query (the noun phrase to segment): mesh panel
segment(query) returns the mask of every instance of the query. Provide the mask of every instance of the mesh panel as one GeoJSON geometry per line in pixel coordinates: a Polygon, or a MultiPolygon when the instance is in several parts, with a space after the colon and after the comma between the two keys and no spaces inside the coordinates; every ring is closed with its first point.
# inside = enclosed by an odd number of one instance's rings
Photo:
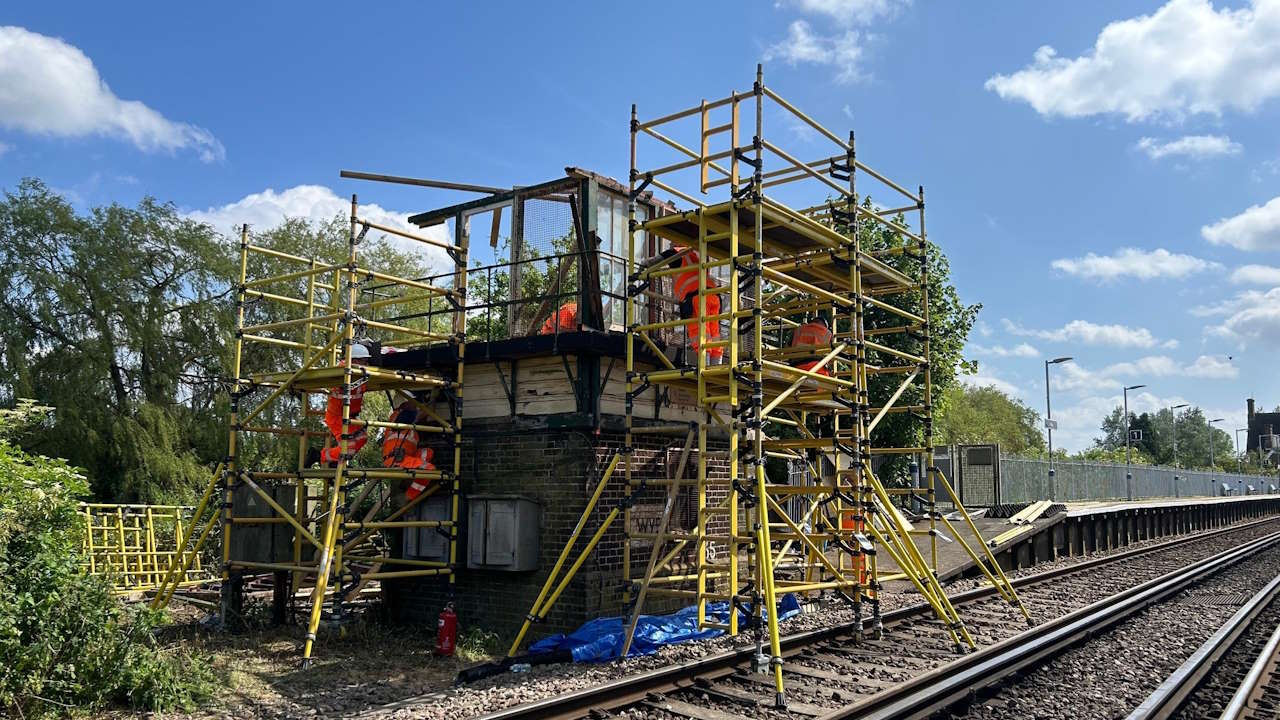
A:
{"type": "MultiPolygon", "coordinates": [[[[1251,485],[1254,492],[1270,493],[1277,482],[1276,478],[1178,469],[1154,466],[1129,466],[1132,477],[1132,493],[1134,498],[1153,497],[1222,496],[1222,485],[1226,483],[1231,495],[1246,495],[1251,485]]],[[[1128,495],[1124,464],[1065,461],[1054,461],[1056,499],[1065,501],[1084,500],[1123,499],[1128,495]]],[[[1001,458],[1001,498],[1004,503],[1027,502],[1048,498],[1048,461],[1022,458],[1001,458]]]]}
{"type": "Polygon", "coordinates": [[[544,195],[524,198],[521,203],[521,236],[511,270],[513,303],[509,310],[509,323],[512,337],[548,331],[576,329],[578,322],[575,315],[580,285],[579,250],[569,195],[565,193],[552,193],[544,195]]]}

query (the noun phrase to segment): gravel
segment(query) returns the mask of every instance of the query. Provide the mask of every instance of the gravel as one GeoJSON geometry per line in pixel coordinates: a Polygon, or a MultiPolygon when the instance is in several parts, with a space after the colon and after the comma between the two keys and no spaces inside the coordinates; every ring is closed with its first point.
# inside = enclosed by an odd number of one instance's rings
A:
{"type": "MultiPolygon", "coordinates": [[[[501,675],[461,687],[452,688],[410,700],[411,705],[369,713],[371,717],[441,719],[472,717],[515,705],[544,699],[609,682],[631,675],[681,662],[699,659],[715,652],[752,646],[755,640],[749,636],[729,637],[723,636],[705,641],[667,646],[655,654],[602,665],[558,665],[536,666],[527,673],[501,675]]],[[[834,604],[802,614],[783,623],[785,635],[850,623],[853,619],[852,610],[843,604],[834,604]]],[[[1013,579],[1165,542],[1166,538],[1136,542],[1124,548],[1065,558],[1008,573],[1013,579]]],[[[1098,598],[1067,592],[1063,602],[1028,603],[1038,620],[1057,616],[1098,598]]],[[[1182,546],[1183,560],[1190,555],[1205,557],[1241,541],[1237,534],[1230,537],[1218,537],[1182,546]]],[[[913,593],[885,591],[881,599],[883,613],[919,603],[919,596],[913,593]]],[[[948,593],[955,593],[985,585],[985,579],[958,580],[948,585],[948,593]]],[[[1146,578],[1124,573],[1108,578],[1117,589],[1138,584],[1146,578]]],[[[977,633],[981,642],[991,642],[993,638],[977,633]]],[[[1005,637],[1021,629],[1015,628],[999,634],[1005,637]]],[[[1265,530],[1255,529],[1253,534],[1261,535],[1265,530]]],[[[1152,567],[1152,578],[1159,571],[1152,567]]]]}
{"type": "Polygon", "coordinates": [[[1238,609],[1239,605],[1215,601],[1226,595],[1251,596],[1280,573],[1280,548],[1270,548],[1191,587],[1174,597],[1147,609],[1082,645],[1071,649],[1001,689],[995,696],[973,705],[953,717],[971,720],[982,718],[1118,718],[1130,713],[1238,609]]]}

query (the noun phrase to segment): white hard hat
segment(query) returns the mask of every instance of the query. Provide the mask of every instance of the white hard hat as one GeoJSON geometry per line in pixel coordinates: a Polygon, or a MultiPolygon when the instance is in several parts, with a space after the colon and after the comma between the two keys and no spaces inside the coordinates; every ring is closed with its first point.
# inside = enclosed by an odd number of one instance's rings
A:
{"type": "Polygon", "coordinates": [[[354,343],[351,347],[351,357],[354,359],[368,359],[370,356],[369,350],[362,344],[358,343],[354,343]]]}

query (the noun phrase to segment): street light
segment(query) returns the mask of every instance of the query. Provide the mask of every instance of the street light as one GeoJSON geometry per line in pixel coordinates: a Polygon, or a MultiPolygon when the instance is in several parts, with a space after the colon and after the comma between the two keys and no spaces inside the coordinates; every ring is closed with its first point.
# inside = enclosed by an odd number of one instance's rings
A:
{"type": "Polygon", "coordinates": [[[1224,421],[1226,418],[1216,418],[1218,419],[1209,420],[1207,424],[1208,428],[1209,440],[1210,462],[1210,471],[1212,472],[1215,466],[1213,448],[1212,424],[1224,421]]]}
{"type": "Polygon", "coordinates": [[[1130,448],[1131,449],[1130,437],[1129,416],[1127,405],[1127,391],[1134,390],[1146,387],[1145,384],[1123,387],[1124,403],[1124,421],[1126,452],[1126,488],[1127,500],[1133,501],[1132,487],[1131,460],[1130,448]]]}
{"type": "Polygon", "coordinates": [[[1183,403],[1169,407],[1172,415],[1173,439],[1173,463],[1175,470],[1173,483],[1174,487],[1174,496],[1178,498],[1179,494],[1177,483],[1179,479],[1176,471],[1178,467],[1177,452],[1177,419],[1176,410],[1179,409],[1189,407],[1189,403],[1183,403]]]}
{"type": "Polygon", "coordinates": [[[1046,416],[1045,423],[1048,441],[1049,463],[1048,475],[1049,481],[1048,493],[1050,501],[1055,499],[1055,473],[1053,465],[1053,455],[1052,434],[1055,424],[1052,420],[1051,410],[1049,366],[1071,361],[1073,357],[1060,357],[1045,361],[1046,393],[1046,416]]]}

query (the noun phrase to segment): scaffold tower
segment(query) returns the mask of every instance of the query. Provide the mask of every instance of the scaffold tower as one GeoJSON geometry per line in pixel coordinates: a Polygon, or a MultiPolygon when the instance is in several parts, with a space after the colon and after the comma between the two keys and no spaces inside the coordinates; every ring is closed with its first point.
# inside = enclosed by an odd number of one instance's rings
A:
{"type": "Polygon", "coordinates": [[[228,449],[185,530],[177,554],[151,604],[164,607],[213,535],[220,541],[223,621],[238,611],[239,593],[245,576],[271,574],[279,597],[302,600],[307,610],[303,665],[308,667],[322,619],[342,623],[349,603],[373,580],[439,575],[452,585],[457,553],[462,425],[468,247],[465,232],[453,243],[364,218],[353,194],[346,247],[340,258],[307,257],[252,242],[247,224],[241,231],[228,449]],[[414,253],[443,253],[454,272],[435,284],[399,276],[393,268],[376,268],[359,250],[370,231],[396,237],[414,253]],[[433,449],[414,463],[392,460],[361,462],[356,453],[383,433],[413,433],[417,445],[433,449]],[[417,532],[423,528],[437,531],[448,545],[438,560],[410,559],[391,553],[393,533],[417,532]],[[409,371],[382,366],[380,358],[397,349],[437,345],[453,347],[446,364],[409,371]],[[406,405],[414,410],[411,423],[374,417],[363,396],[385,397],[391,408],[406,405]],[[284,462],[260,451],[262,438],[297,438],[297,456],[284,462]],[[430,498],[440,509],[428,517],[421,510],[430,498]],[[330,417],[327,428],[319,419],[340,408],[340,420],[330,417]],[[357,362],[357,346],[370,355],[366,362],[357,362]],[[264,558],[262,532],[271,542],[264,558]]]}
{"type": "Polygon", "coordinates": [[[629,503],[623,503],[625,585],[632,608],[624,639],[624,655],[647,597],[677,597],[697,605],[700,626],[738,634],[745,624],[756,631],[761,668],[773,674],[779,706],[785,705],[777,607],[784,594],[838,596],[880,632],[879,590],[890,579],[909,582],[948,628],[957,651],[975,644],[937,578],[939,537],[959,542],[1007,601],[1027,614],[934,460],[932,442],[933,387],[929,301],[929,243],[924,229],[925,191],[912,192],[856,159],[853,133],[842,139],[766,87],[759,67],[752,88],[646,121],[632,107],[630,192],[662,191],[690,208],[646,219],[631,214],[627,329],[627,433],[620,466],[627,492],[640,493],[665,482],[668,501],[656,531],[633,528],[629,503]],[[633,477],[633,439],[642,433],[695,434],[696,478],[649,481],[633,477]],[[631,398],[654,387],[693,394],[705,415],[696,428],[637,424],[631,398]],[[765,134],[765,118],[777,119],[831,149],[814,161],[801,160],[765,134]],[[874,468],[905,457],[917,459],[924,471],[918,487],[890,487],[874,468]],[[669,531],[668,517],[680,493],[693,493],[697,527],[683,532],[669,531]],[[708,473],[708,438],[727,437],[728,476],[708,473]],[[906,446],[888,441],[880,429],[891,418],[914,424],[917,440],[906,446]],[[803,482],[772,479],[765,466],[775,460],[805,469],[803,482]],[[640,258],[646,235],[661,238],[670,249],[657,257],[640,258]],[[902,201],[885,208],[872,204],[860,181],[902,201]],[[680,319],[663,319],[657,308],[684,300],[680,319]],[[644,574],[633,578],[631,553],[648,553],[644,574]],[[641,146],[656,146],[658,159],[641,164],[641,146]],[[955,508],[954,521],[939,511],[938,493],[955,508]],[[672,333],[686,333],[682,352],[670,352],[672,333]],[[657,369],[639,369],[639,354],[660,360],[657,369]],[[828,334],[807,332],[814,322],[827,325],[828,334]],[[729,613],[713,613],[712,603],[729,603],[729,613]],[[692,549],[692,565],[672,562],[692,549]],[[966,542],[957,523],[977,541],[966,542]]]}

